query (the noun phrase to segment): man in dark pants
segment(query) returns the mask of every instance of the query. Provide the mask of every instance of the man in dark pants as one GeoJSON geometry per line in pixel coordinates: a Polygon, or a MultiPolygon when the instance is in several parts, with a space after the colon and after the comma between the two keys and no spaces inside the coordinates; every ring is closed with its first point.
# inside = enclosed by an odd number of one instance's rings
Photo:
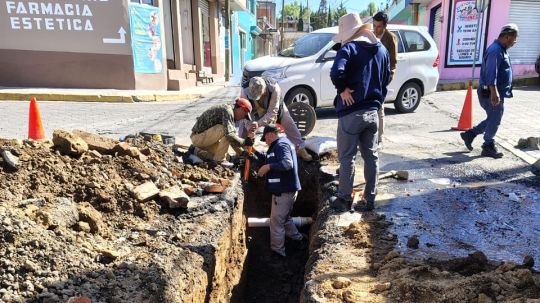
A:
{"type": "Polygon", "coordinates": [[[512,90],[512,71],[510,59],[507,50],[516,43],[519,32],[517,25],[513,24],[508,24],[503,26],[497,40],[492,43],[485,52],[483,59],[480,75],[479,86],[477,91],[480,104],[482,108],[486,111],[487,117],[486,119],[473,128],[460,134],[466,146],[469,150],[473,150],[472,143],[477,135],[484,134],[484,140],[481,155],[486,157],[501,158],[504,154],[498,151],[495,145],[494,138],[501,122],[504,111],[504,99],[513,97],[512,90]]]}
{"type": "MultiPolygon", "coordinates": [[[[387,30],[388,19],[388,15],[383,12],[377,12],[373,17],[373,29],[374,33],[383,45],[389,52],[390,64],[390,77],[389,82],[391,82],[395,73],[397,62],[397,38],[394,34],[387,30]]],[[[378,112],[379,116],[379,133],[378,137],[379,143],[378,147],[381,149],[384,132],[384,106],[382,106],[378,112]]]]}
{"type": "Polygon", "coordinates": [[[384,102],[390,75],[390,67],[388,51],[382,45],[371,31],[371,24],[363,24],[357,12],[342,16],[339,20],[339,32],[332,40],[342,45],[337,54],[330,75],[332,81],[337,90],[337,94],[334,103],[338,117],[337,142],[339,162],[340,160],[338,195],[331,200],[333,207],[339,210],[345,210],[349,208],[352,201],[353,182],[355,173],[354,168],[358,147],[364,160],[364,175],[366,182],[364,193],[364,201],[366,205],[361,209],[368,211],[373,209],[377,189],[378,175],[378,111],[384,102]]]}
{"type": "MultiPolygon", "coordinates": [[[[261,177],[266,176],[266,186],[269,192],[272,193],[272,201],[270,221],[270,227],[271,247],[272,251],[281,256],[286,257],[285,246],[285,237],[300,241],[303,237],[294,224],[290,215],[298,193],[301,188],[298,172],[298,166],[296,153],[292,144],[287,138],[279,136],[279,128],[274,124],[270,124],[265,126],[261,140],[265,142],[269,147],[266,153],[255,151],[255,155],[259,163],[262,164],[257,175],[261,177]]],[[[246,145],[253,145],[254,132],[250,132],[246,141],[246,145]]]]}

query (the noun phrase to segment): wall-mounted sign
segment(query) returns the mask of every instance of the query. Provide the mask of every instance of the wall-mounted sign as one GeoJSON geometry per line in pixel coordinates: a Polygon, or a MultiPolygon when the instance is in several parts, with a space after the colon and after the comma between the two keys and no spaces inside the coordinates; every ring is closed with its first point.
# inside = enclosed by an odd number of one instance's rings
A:
{"type": "Polygon", "coordinates": [[[0,44],[0,49],[92,53],[115,54],[130,54],[130,42],[127,33],[129,29],[127,14],[127,2],[118,0],[83,1],[77,0],[35,1],[14,1],[0,0],[0,36],[2,40],[0,44]]]}
{"type": "Polygon", "coordinates": [[[133,56],[134,68],[135,72],[142,73],[163,73],[163,60],[162,43],[160,17],[160,11],[158,7],[138,4],[129,4],[129,10],[133,56]]]}
{"type": "Polygon", "coordinates": [[[476,46],[477,53],[476,56],[476,63],[479,64],[482,62],[483,51],[485,47],[485,40],[487,35],[486,26],[488,13],[487,9],[483,14],[479,14],[476,9],[475,0],[452,0],[450,7],[450,21],[448,33],[446,62],[446,66],[469,66],[473,64],[475,51],[475,42],[477,35],[478,18],[481,18],[478,39],[476,46]]]}

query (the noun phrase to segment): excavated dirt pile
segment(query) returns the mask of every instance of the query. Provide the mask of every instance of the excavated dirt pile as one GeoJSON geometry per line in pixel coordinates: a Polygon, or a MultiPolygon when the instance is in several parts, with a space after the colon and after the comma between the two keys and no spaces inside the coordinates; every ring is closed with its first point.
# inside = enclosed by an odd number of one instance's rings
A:
{"type": "Polygon", "coordinates": [[[216,165],[193,166],[183,163],[180,148],[139,137],[133,137],[121,142],[82,132],[54,131],[53,142],[23,141],[0,139],[0,302],[65,302],[80,296],[88,297],[94,302],[193,302],[225,300],[239,279],[245,256],[244,232],[245,226],[242,214],[242,191],[236,187],[237,180],[233,171],[216,165]]]}

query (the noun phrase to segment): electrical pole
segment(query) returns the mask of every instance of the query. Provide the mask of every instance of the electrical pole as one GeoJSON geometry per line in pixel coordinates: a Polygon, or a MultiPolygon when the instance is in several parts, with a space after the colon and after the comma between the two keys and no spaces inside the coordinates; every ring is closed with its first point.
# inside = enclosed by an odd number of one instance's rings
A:
{"type": "Polygon", "coordinates": [[[282,12],[281,20],[282,18],[281,34],[280,49],[283,50],[284,36],[284,10],[285,0],[282,0],[282,12]]]}
{"type": "Polygon", "coordinates": [[[230,79],[230,58],[231,42],[232,37],[230,33],[231,33],[230,10],[230,0],[225,0],[225,37],[228,37],[225,42],[225,81],[229,81],[230,79]]]}

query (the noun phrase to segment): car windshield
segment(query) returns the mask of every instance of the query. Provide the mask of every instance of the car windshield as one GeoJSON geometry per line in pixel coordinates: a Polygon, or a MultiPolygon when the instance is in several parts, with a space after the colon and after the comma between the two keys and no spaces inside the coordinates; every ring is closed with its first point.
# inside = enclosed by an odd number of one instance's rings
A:
{"type": "Polygon", "coordinates": [[[288,57],[296,57],[300,58],[310,56],[315,54],[321,50],[325,46],[326,46],[334,35],[335,34],[329,33],[311,33],[301,37],[288,47],[282,50],[279,54],[279,56],[288,57]]]}

